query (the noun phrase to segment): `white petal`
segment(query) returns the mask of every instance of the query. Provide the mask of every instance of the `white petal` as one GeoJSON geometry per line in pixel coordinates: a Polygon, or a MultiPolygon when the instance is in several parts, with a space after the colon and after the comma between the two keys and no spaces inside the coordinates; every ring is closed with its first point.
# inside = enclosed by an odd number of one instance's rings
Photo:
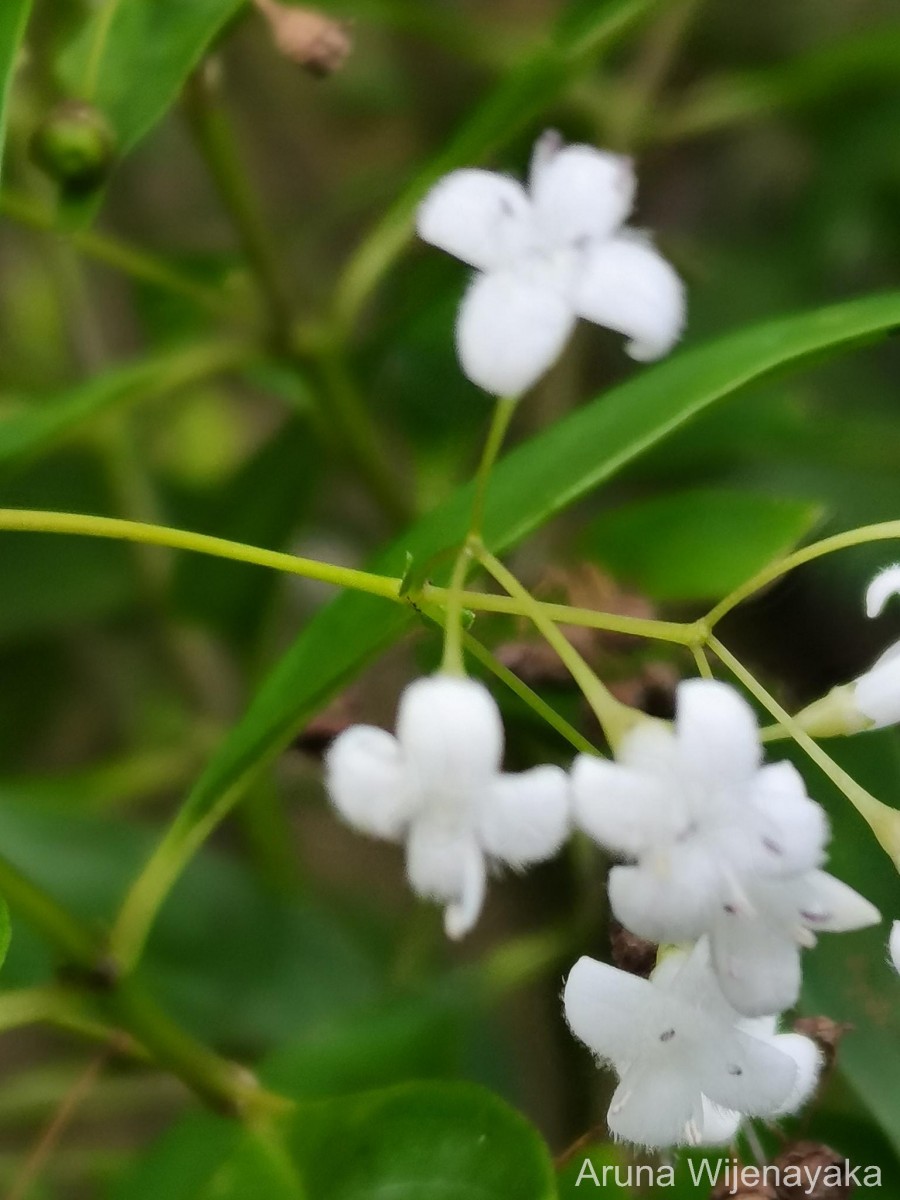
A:
{"type": "Polygon", "coordinates": [[[889,950],[891,961],[896,972],[900,975],[900,921],[894,921],[889,941],[889,950]]]}
{"type": "Polygon", "coordinates": [[[854,691],[854,701],[859,711],[878,728],[900,723],[900,643],[895,643],[883,654],[870,669],[856,680],[854,691]]]}
{"type": "Polygon", "coordinates": [[[782,1011],[793,1006],[798,999],[801,979],[800,950],[791,929],[782,927],[760,911],[721,913],[716,920],[710,935],[713,963],[719,984],[726,999],[738,1012],[750,1016],[761,1016],[782,1011]]]}
{"type": "Polygon", "coordinates": [[[798,1065],[790,1054],[783,1052],[770,1042],[755,1037],[740,1030],[734,1030],[722,1043],[712,1038],[697,1049],[694,1064],[703,1094],[717,1104],[749,1116],[767,1116],[781,1110],[793,1094],[798,1078],[798,1065]]]}
{"type": "Polygon", "coordinates": [[[803,778],[792,764],[783,762],[762,767],[754,777],[750,799],[761,818],[759,868],[772,875],[784,875],[805,872],[819,865],[828,836],[828,822],[824,810],[807,796],[803,778]]]}
{"type": "Polygon", "coordinates": [[[714,862],[700,849],[687,843],[673,848],[668,857],[657,862],[646,861],[637,866],[616,866],[609,875],[609,894],[611,906],[616,919],[632,932],[656,942],[678,942],[696,939],[707,931],[720,905],[721,881],[714,862]]]}
{"type": "Polygon", "coordinates": [[[608,1128],[614,1136],[628,1142],[649,1148],[661,1148],[686,1143],[699,1144],[702,1136],[703,1120],[702,1097],[692,1081],[677,1064],[660,1064],[657,1069],[643,1068],[625,1075],[613,1096],[607,1118],[608,1128]]]}
{"type": "Polygon", "coordinates": [[[447,936],[454,940],[458,940],[467,934],[476,924],[484,902],[487,881],[485,859],[479,848],[472,842],[467,845],[464,860],[460,896],[446,907],[444,918],[444,925],[447,936]]]}
{"type": "Polygon", "coordinates": [[[435,821],[420,820],[413,823],[407,845],[407,872],[411,885],[419,896],[448,904],[444,925],[449,936],[457,938],[469,931],[478,918],[485,894],[486,876],[483,855],[470,833],[449,828],[435,821]]]}
{"type": "Polygon", "coordinates": [[[623,235],[591,246],[586,255],[584,270],[576,301],[576,311],[586,319],[623,334],[630,339],[626,347],[627,354],[639,361],[651,361],[667,354],[681,336],[685,322],[685,298],[683,284],[675,271],[647,241],[633,235],[623,235]]]}
{"type": "Polygon", "coordinates": [[[627,157],[595,149],[585,145],[572,145],[545,156],[536,156],[533,165],[531,187],[537,225],[545,239],[552,244],[571,243],[587,238],[608,238],[624,221],[632,209],[636,184],[632,162],[627,157]]]}
{"type": "Polygon", "coordinates": [[[419,207],[417,218],[417,231],[423,240],[482,270],[500,266],[510,262],[526,251],[533,240],[533,222],[530,202],[522,186],[511,178],[485,170],[465,169],[453,172],[442,179],[429,191],[419,207]]]}
{"type": "Polygon", "coordinates": [[[574,762],[571,775],[574,817],[577,826],[610,852],[636,858],[641,856],[649,847],[665,837],[674,817],[683,815],[683,807],[677,794],[667,794],[662,782],[653,776],[589,755],[579,755],[574,762]]]}
{"type": "Polygon", "coordinates": [[[656,1001],[653,985],[648,981],[583,955],[573,966],[566,981],[563,997],[564,1013],[573,1034],[598,1056],[616,1065],[628,1063],[642,1049],[642,1028],[654,1010],[656,1001]]]}
{"type": "Polygon", "coordinates": [[[531,280],[521,272],[510,269],[477,276],[464,296],[457,320],[456,335],[457,349],[463,369],[468,378],[488,392],[498,396],[518,397],[531,388],[559,357],[571,333],[576,319],[571,304],[560,292],[531,280]]]}
{"type": "Polygon", "coordinates": [[[804,924],[814,931],[835,932],[844,932],[872,926],[880,922],[881,916],[877,908],[861,895],[842,881],[822,871],[812,871],[803,877],[801,890],[799,894],[800,916],[804,924]]]}
{"type": "Polygon", "coordinates": [[[700,1127],[700,1144],[713,1146],[730,1144],[734,1139],[740,1126],[742,1118],[742,1114],[712,1103],[707,1097],[703,1097],[702,1106],[702,1119],[700,1127]]]}
{"type": "Polygon", "coordinates": [[[680,765],[680,754],[672,726],[665,722],[647,719],[641,722],[624,737],[616,753],[617,761],[623,766],[661,777],[668,785],[680,765]]]}
{"type": "Polygon", "coordinates": [[[482,844],[489,854],[515,867],[520,867],[549,858],[558,851],[569,832],[570,817],[567,775],[559,767],[546,765],[518,774],[503,774],[492,784],[480,816],[479,831],[482,844]]]}
{"type": "Polygon", "coordinates": [[[749,704],[729,685],[714,680],[694,679],[679,683],[676,699],[676,734],[684,765],[696,776],[710,785],[726,785],[749,781],[757,770],[761,756],[757,721],[749,704]]]}
{"type": "Polygon", "coordinates": [[[794,1086],[788,1098],[772,1115],[794,1115],[813,1095],[818,1085],[824,1058],[819,1048],[812,1039],[796,1033],[776,1035],[772,1042],[775,1048],[788,1055],[794,1062],[797,1069],[794,1086]]]}
{"type": "Polygon", "coordinates": [[[397,737],[411,773],[432,806],[438,808],[463,807],[473,793],[489,786],[500,767],[503,750],[503,729],[499,710],[489,691],[479,681],[443,674],[434,675],[414,681],[405,690],[400,701],[397,720],[397,737]]]}
{"type": "Polygon", "coordinates": [[[875,618],[880,615],[889,599],[900,592],[900,564],[887,567],[873,578],[867,589],[865,599],[866,613],[869,618],[875,618]]]}
{"type": "Polygon", "coordinates": [[[392,735],[379,728],[360,725],[349,728],[335,739],[325,755],[325,772],[326,786],[332,803],[346,821],[361,831],[377,837],[393,839],[399,836],[415,810],[416,800],[407,779],[398,742],[392,735]]]}

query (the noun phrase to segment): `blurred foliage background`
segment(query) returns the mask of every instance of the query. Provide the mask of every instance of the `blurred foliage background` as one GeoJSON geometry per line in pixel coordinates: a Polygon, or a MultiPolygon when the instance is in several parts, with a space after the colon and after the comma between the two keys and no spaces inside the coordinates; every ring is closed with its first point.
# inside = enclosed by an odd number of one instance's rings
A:
{"type": "MultiPolygon", "coordinates": [[[[900,20],[893,0],[803,0],[765,5],[733,0],[568,4],[555,0],[347,0],[322,6],[352,47],[340,69],[319,78],[282,52],[265,13],[236,2],[36,0],[11,94],[0,233],[0,504],[145,519],[359,566],[414,515],[439,506],[472,471],[487,421],[486,399],[460,375],[450,333],[465,274],[457,262],[404,240],[415,189],[451,164],[480,160],[520,174],[542,128],[639,157],[638,223],[652,229],[689,286],[689,345],[773,316],[892,287],[900,274],[900,20]],[[121,145],[108,179],[88,194],[64,195],[35,161],[35,131],[93,75],[91,96],[121,145]],[[96,54],[97,22],[113,31],[96,54]]],[[[322,705],[178,882],[150,939],[145,976],[180,1024],[299,1098],[358,1097],[368,1088],[419,1080],[475,1080],[526,1114],[556,1155],[599,1120],[607,1085],[564,1029],[558,998],[561,976],[577,955],[606,950],[601,864],[584,849],[494,889],[480,930],[460,949],[443,946],[435,917],[406,893],[398,850],[366,842],[338,826],[323,804],[320,750],[351,718],[389,724],[402,684],[437,661],[439,637],[423,625],[322,705]]],[[[0,533],[0,844],[4,853],[88,921],[107,923],[171,815],[267,673],[332,593],[323,586],[245,566],[112,542],[0,533]]],[[[689,617],[802,537],[897,517],[900,507],[899,349],[891,339],[795,373],[775,373],[697,417],[541,529],[518,554],[519,573],[544,596],[626,612],[689,617]]],[[[11,1197],[228,1196],[231,1128],[220,1118],[197,1115],[187,1090],[167,1076],[63,1032],[27,1027],[3,1035],[0,1101],[0,1187],[11,1197]]],[[[900,990],[883,967],[882,930],[812,954],[805,1011],[859,1024],[808,1130],[900,1181],[900,990]]],[[[891,552],[878,545],[799,570],[729,621],[728,636],[794,705],[859,672],[898,630],[895,616],[864,624],[861,586],[891,552]]],[[[512,438],[522,441],[636,371],[615,336],[589,326],[517,414],[512,438]]],[[[688,656],[591,636],[580,647],[627,698],[665,714],[688,656]]],[[[479,620],[479,636],[569,719],[593,732],[559,665],[514,620],[479,620]]],[[[810,782],[836,822],[839,872],[897,915],[898,880],[857,818],[815,778],[810,782]]],[[[331,1130],[325,1104],[303,1146],[311,1200],[364,1198],[366,1177],[334,1181],[324,1164],[351,1155],[331,1130]]],[[[502,693],[512,767],[568,757],[566,746],[514,698],[502,693]]],[[[900,776],[897,740],[890,732],[835,751],[875,793],[893,804],[900,776]]],[[[41,941],[15,919],[4,988],[35,987],[55,967],[41,941]]],[[[551,1194],[525,1163],[537,1141],[495,1180],[509,1200],[551,1194]]],[[[253,1198],[302,1194],[251,1173],[253,1198]]],[[[445,1125],[464,1127],[463,1095],[449,1090],[445,1125]]],[[[391,1129],[358,1098],[360,1128],[391,1129]]]]}

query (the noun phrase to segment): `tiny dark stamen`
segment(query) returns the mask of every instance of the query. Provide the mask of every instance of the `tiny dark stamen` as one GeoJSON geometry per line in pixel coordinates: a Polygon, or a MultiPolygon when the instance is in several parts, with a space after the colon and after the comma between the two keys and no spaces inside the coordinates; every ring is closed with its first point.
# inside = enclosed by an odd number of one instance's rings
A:
{"type": "Polygon", "coordinates": [[[725,904],[723,907],[725,912],[730,915],[737,915],[737,908],[732,904],[725,904]]]}
{"type": "Polygon", "coordinates": [[[815,924],[820,923],[829,919],[830,914],[821,912],[816,913],[807,911],[801,911],[800,915],[803,920],[809,924],[815,924]]]}
{"type": "Polygon", "coordinates": [[[664,1043],[671,1041],[675,1037],[676,1029],[671,1029],[666,1031],[660,1035],[660,1041],[664,1043]]]}
{"type": "Polygon", "coordinates": [[[743,1076],[743,1068],[737,1065],[730,1065],[728,1068],[728,1073],[733,1076],[738,1077],[743,1076]]]}
{"type": "Polygon", "coordinates": [[[769,838],[764,838],[763,841],[764,847],[772,853],[781,856],[783,852],[782,848],[773,840],[769,838]]]}

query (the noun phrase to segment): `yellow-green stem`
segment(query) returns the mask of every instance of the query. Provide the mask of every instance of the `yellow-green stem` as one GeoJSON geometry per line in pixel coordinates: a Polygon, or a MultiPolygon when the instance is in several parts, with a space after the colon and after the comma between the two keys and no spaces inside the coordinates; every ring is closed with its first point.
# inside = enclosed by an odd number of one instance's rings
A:
{"type": "Polygon", "coordinates": [[[472,558],[471,542],[481,537],[487,491],[491,473],[509,426],[517,401],[516,396],[497,399],[474,482],[474,497],[468,535],[455,560],[446,604],[444,650],[442,668],[445,672],[462,675],[465,671],[462,647],[462,618],[463,606],[461,597],[472,558]]]}
{"type": "Polygon", "coordinates": [[[714,636],[710,636],[708,647],[732,673],[783,727],[826,776],[853,805],[868,824],[897,869],[900,870],[900,811],[891,808],[873,796],[825,752],[763,686],[747,668],[714,636]]]}
{"type": "Polygon", "coordinates": [[[866,526],[838,534],[811,544],[764,568],[718,603],[705,617],[704,623],[711,629],[730,611],[795,568],[835,552],[876,541],[900,539],[900,519],[866,526]]]}
{"type": "MultiPolygon", "coordinates": [[[[216,537],[168,527],[94,515],[38,510],[0,508],[0,532],[38,532],[142,542],[251,564],[321,581],[339,587],[375,595],[394,602],[407,603],[409,599],[401,595],[402,579],[335,565],[216,537]]],[[[629,617],[530,599],[549,621],[619,633],[691,647],[702,642],[705,635],[701,625],[629,617]]],[[[463,590],[460,597],[463,608],[486,613],[525,616],[520,603],[512,597],[463,590]]],[[[427,584],[419,594],[423,603],[446,607],[450,589],[427,584]]]]}
{"type": "Polygon", "coordinates": [[[490,552],[482,547],[476,550],[477,558],[502,587],[520,603],[523,614],[529,618],[547,641],[557,652],[577,683],[595,714],[611,747],[615,750],[629,730],[639,722],[650,720],[645,715],[617,700],[609,691],[582,657],[551,620],[547,618],[540,605],[506,567],[490,552]]]}

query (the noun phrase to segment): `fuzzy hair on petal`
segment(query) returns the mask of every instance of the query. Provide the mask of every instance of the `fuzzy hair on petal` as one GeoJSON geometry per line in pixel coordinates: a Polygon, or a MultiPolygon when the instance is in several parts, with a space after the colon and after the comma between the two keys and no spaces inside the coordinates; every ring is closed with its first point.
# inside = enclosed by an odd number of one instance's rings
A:
{"type": "Polygon", "coordinates": [[[335,739],[325,755],[325,781],[328,794],[336,810],[351,825],[360,831],[379,838],[396,839],[401,836],[416,807],[416,800],[407,776],[399,744],[392,735],[377,727],[357,725],[346,730],[335,739]]]}

